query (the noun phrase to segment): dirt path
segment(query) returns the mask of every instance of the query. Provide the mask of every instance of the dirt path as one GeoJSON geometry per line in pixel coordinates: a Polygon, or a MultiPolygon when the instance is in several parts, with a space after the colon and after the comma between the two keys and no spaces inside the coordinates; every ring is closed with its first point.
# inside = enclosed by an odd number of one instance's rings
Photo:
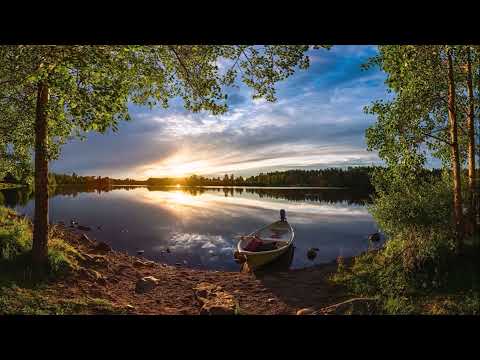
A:
{"type": "Polygon", "coordinates": [[[348,299],[346,292],[328,281],[328,276],[336,270],[336,263],[305,269],[263,274],[198,270],[146,261],[120,252],[96,249],[97,244],[66,228],[59,228],[64,239],[78,249],[86,259],[79,264],[85,269],[67,279],[51,284],[51,290],[57,296],[69,299],[85,296],[108,300],[116,307],[125,309],[133,314],[199,314],[201,307],[194,294],[194,287],[203,282],[220,286],[222,290],[235,298],[243,314],[295,314],[297,310],[308,307],[321,308],[348,299]],[[135,287],[138,280],[146,276],[152,276],[158,279],[157,285],[149,291],[140,294],[135,292],[135,287]]]}

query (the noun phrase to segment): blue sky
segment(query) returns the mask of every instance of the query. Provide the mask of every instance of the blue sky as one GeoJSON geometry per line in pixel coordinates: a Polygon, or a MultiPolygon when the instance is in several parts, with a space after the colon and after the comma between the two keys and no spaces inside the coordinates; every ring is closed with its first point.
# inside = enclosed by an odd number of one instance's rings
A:
{"type": "Polygon", "coordinates": [[[362,71],[360,65],[377,52],[376,46],[334,46],[330,51],[322,50],[311,51],[311,68],[298,71],[291,77],[277,85],[277,102],[271,103],[261,100],[252,100],[250,90],[243,86],[229,92],[229,112],[220,116],[213,116],[206,113],[190,114],[176,101],[169,109],[140,107],[131,107],[132,122],[122,122],[117,133],[89,134],[86,141],[75,140],[64,146],[61,158],[52,164],[52,171],[77,174],[145,179],[149,177],[180,176],[194,174],[216,176],[228,173],[245,176],[273,170],[308,169],[357,165],[371,165],[379,162],[377,153],[366,151],[364,137],[365,129],[374,122],[374,118],[363,113],[363,107],[376,99],[386,98],[385,74],[376,69],[362,71]]]}

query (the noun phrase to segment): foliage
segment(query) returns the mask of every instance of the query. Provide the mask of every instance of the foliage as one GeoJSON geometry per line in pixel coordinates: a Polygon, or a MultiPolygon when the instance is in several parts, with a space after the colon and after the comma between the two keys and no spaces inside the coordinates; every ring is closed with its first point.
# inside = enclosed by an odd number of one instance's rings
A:
{"type": "MultiPolygon", "coordinates": [[[[29,264],[29,259],[32,242],[32,234],[30,222],[24,218],[19,218],[17,214],[11,210],[4,207],[0,207],[0,266],[3,270],[5,275],[19,272],[23,278],[32,276],[29,264]]],[[[55,228],[51,228],[49,236],[49,244],[47,276],[52,278],[65,275],[76,269],[79,255],[77,251],[71,246],[55,235],[55,228]]]]}
{"type": "Polygon", "coordinates": [[[426,170],[413,176],[403,177],[395,176],[390,169],[383,169],[375,172],[372,181],[376,190],[373,203],[369,208],[378,225],[387,236],[394,236],[405,229],[416,227],[422,228],[435,227],[445,229],[445,231],[452,227],[452,197],[450,180],[448,174],[442,174],[437,171],[430,171],[426,170]]]}
{"type": "Polygon", "coordinates": [[[0,261],[11,260],[17,256],[29,250],[31,243],[28,224],[26,220],[22,219],[17,219],[14,212],[9,209],[0,206],[0,261]]]}
{"type": "Polygon", "coordinates": [[[50,160],[58,157],[61,145],[72,136],[84,137],[86,131],[106,132],[109,128],[117,131],[119,120],[130,120],[128,104],[161,105],[168,108],[171,99],[182,99],[186,109],[195,112],[206,110],[216,114],[226,112],[228,103],[226,90],[241,81],[253,90],[252,97],[275,101],[275,84],[293,74],[296,68],[306,69],[309,65],[309,59],[305,52],[311,47],[304,45],[268,45],[262,46],[240,45],[205,45],[93,46],[87,45],[63,46],[15,45],[17,46],[0,46],[0,150],[11,155],[13,161],[22,161],[29,158],[33,142],[37,84],[47,84],[50,95],[47,108],[49,133],[48,152],[50,160]]]}

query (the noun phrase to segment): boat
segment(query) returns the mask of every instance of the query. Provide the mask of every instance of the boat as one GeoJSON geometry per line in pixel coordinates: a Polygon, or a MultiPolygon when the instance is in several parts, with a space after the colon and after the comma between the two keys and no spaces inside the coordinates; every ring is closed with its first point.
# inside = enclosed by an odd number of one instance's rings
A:
{"type": "Polygon", "coordinates": [[[283,254],[288,251],[293,244],[294,236],[294,231],[292,227],[286,219],[285,211],[282,209],[280,212],[281,219],[266,226],[246,236],[241,236],[237,246],[237,250],[234,254],[237,263],[242,264],[247,264],[249,269],[254,270],[259,268],[276,260],[283,254]]]}

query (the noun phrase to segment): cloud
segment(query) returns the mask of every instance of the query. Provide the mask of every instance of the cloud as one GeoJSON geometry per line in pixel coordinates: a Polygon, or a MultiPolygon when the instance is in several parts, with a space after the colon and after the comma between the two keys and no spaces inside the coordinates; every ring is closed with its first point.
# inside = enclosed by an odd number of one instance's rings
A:
{"type": "Polygon", "coordinates": [[[165,109],[158,107],[151,110],[136,106],[130,106],[133,121],[121,124],[118,133],[105,135],[91,134],[86,142],[75,141],[65,146],[62,159],[54,163],[53,169],[58,172],[73,171],[82,174],[145,178],[149,176],[168,176],[174,172],[216,175],[227,172],[244,175],[249,175],[263,171],[294,168],[315,168],[369,164],[378,162],[377,154],[365,151],[364,131],[374,121],[372,117],[363,113],[363,108],[375,99],[385,97],[384,74],[377,70],[362,71],[359,66],[377,51],[374,46],[338,46],[329,51],[322,50],[311,52],[311,69],[296,72],[292,77],[278,84],[278,101],[273,104],[262,99],[251,100],[251,90],[242,84],[229,94],[229,110],[225,115],[213,116],[204,112],[192,114],[184,110],[178,100],[173,101],[170,109],[165,109]]]}

